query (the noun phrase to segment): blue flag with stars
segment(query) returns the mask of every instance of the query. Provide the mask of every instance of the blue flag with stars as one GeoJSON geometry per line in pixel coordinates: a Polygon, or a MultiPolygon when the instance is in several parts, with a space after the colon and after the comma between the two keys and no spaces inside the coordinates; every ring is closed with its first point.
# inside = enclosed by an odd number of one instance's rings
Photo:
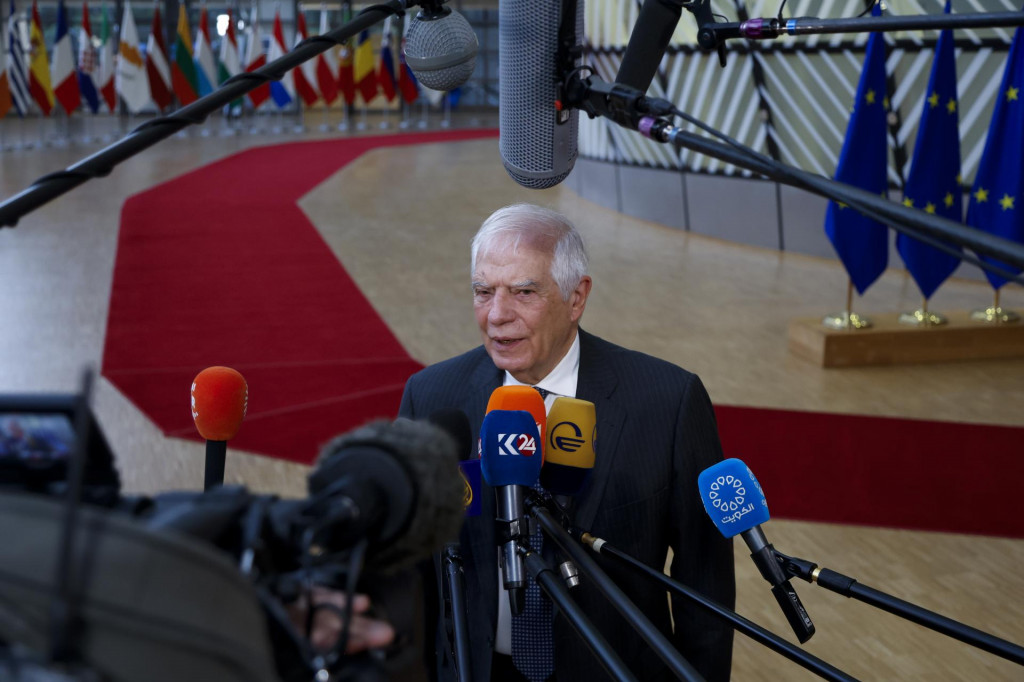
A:
{"type": "MultiPolygon", "coordinates": [[[[1014,241],[1024,243],[1024,172],[1021,155],[1024,144],[1024,43],[1024,29],[1017,28],[1012,42],[981,159],[968,206],[967,223],[974,227],[1014,241]]],[[[986,270],[985,275],[994,289],[998,289],[1008,280],[986,270]]],[[[1021,269],[1010,266],[988,256],[980,256],[985,262],[996,264],[1010,272],[1019,273],[1021,269]]]]}
{"type": "MultiPolygon", "coordinates": [[[[869,37],[865,60],[835,177],[839,181],[865,190],[879,196],[887,196],[887,109],[885,59],[885,47],[882,33],[876,32],[869,37]]],[[[826,211],[825,230],[857,291],[862,294],[886,269],[888,257],[888,227],[844,205],[830,202],[826,211]]],[[[873,16],[881,15],[877,2],[872,9],[873,16]]]]}
{"type": "MultiPolygon", "coordinates": [[[[962,203],[960,149],[956,70],[952,30],[945,30],[941,34],[936,47],[933,65],[914,148],[914,156],[904,190],[904,204],[958,222],[962,221],[962,203]]],[[[928,299],[959,265],[961,259],[900,233],[896,239],[897,249],[924,297],[928,299]]],[[[950,4],[947,0],[945,11],[950,13],[950,4]]]]}

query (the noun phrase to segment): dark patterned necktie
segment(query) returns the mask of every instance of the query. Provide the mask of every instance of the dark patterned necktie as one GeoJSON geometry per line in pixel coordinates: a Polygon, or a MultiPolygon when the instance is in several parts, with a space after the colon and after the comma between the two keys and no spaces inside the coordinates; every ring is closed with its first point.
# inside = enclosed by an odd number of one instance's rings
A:
{"type": "MultiPolygon", "coordinates": [[[[554,652],[552,626],[552,605],[535,580],[530,579],[525,590],[525,605],[521,614],[512,616],[512,656],[515,667],[531,682],[542,682],[550,677],[554,671],[554,652]]],[[[530,536],[530,545],[538,554],[542,554],[543,540],[542,533],[539,529],[530,536]]],[[[547,390],[534,387],[544,399],[551,393],[547,390]]],[[[533,485],[535,490],[542,491],[539,482],[533,485]]]]}

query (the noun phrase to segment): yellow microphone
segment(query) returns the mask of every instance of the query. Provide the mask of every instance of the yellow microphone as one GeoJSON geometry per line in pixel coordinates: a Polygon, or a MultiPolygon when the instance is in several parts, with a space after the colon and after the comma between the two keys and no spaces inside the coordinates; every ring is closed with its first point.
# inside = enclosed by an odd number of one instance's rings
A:
{"type": "Polygon", "coordinates": [[[574,398],[557,397],[548,413],[544,447],[545,458],[540,477],[541,485],[554,495],[575,495],[581,490],[594,466],[596,434],[596,413],[594,404],[588,401],[574,398]]]}

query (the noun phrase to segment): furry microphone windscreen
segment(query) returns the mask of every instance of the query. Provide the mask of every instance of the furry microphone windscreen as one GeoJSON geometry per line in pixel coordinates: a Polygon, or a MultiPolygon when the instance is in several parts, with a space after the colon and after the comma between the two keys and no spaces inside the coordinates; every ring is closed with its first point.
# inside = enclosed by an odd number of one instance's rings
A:
{"type": "Polygon", "coordinates": [[[463,483],[458,471],[457,447],[452,438],[441,429],[429,423],[398,418],[395,422],[380,421],[371,423],[334,439],[323,448],[319,462],[309,479],[309,492],[314,495],[344,476],[351,476],[358,484],[376,487],[385,508],[381,531],[368,558],[368,564],[381,571],[392,572],[406,568],[442,549],[445,544],[456,540],[463,521],[463,483]]]}

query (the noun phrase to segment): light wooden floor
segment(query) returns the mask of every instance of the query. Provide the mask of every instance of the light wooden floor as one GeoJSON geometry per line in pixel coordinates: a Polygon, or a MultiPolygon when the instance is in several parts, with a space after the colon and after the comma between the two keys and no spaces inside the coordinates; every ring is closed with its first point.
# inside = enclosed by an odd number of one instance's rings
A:
{"type": "MultiPolygon", "coordinates": [[[[300,202],[344,265],[411,354],[427,364],[478,344],[468,297],[468,242],[479,223],[492,209],[521,199],[550,205],[572,216],[589,242],[595,285],[583,326],[611,340],[660,356],[700,373],[716,403],[1024,425],[1024,361],[825,371],[787,354],[785,332],[788,319],[838,310],[844,302],[845,278],[837,262],[732,245],[625,217],[580,199],[567,189],[527,191],[506,178],[494,139],[447,145],[391,148],[370,153],[319,186],[300,202]]],[[[111,177],[86,184],[25,218],[16,230],[0,230],[0,392],[72,391],[84,364],[100,364],[120,207],[129,195],[243,148],[323,135],[204,137],[194,133],[163,142],[115,170],[111,177]]],[[[1024,541],[774,520],[764,529],[777,548],[855,577],[862,582],[1016,642],[1024,644],[1024,541]]],[[[1023,668],[803,582],[796,586],[819,630],[806,649],[864,680],[1022,680],[1023,668]]],[[[95,409],[111,440],[129,490],[147,492],[201,485],[203,447],[164,437],[108,381],[99,380],[95,409]]],[[[0,154],[0,196],[10,196],[44,173],[63,168],[96,148],[77,146],[0,154]]],[[[305,469],[232,450],[227,477],[260,490],[303,495],[305,469]]],[[[740,613],[785,636],[788,627],[740,542],[736,546],[740,613]]],[[[733,667],[735,680],[810,680],[810,674],[739,635],[733,667]]],[[[858,307],[868,312],[910,309],[919,302],[912,281],[895,269],[886,274],[858,307]]],[[[991,300],[990,289],[977,283],[951,282],[931,302],[936,310],[980,308],[991,300]]],[[[1024,293],[1019,288],[1004,294],[1004,304],[1024,310],[1024,293]]],[[[183,220],[201,219],[202,207],[182,207],[183,220]]]]}

